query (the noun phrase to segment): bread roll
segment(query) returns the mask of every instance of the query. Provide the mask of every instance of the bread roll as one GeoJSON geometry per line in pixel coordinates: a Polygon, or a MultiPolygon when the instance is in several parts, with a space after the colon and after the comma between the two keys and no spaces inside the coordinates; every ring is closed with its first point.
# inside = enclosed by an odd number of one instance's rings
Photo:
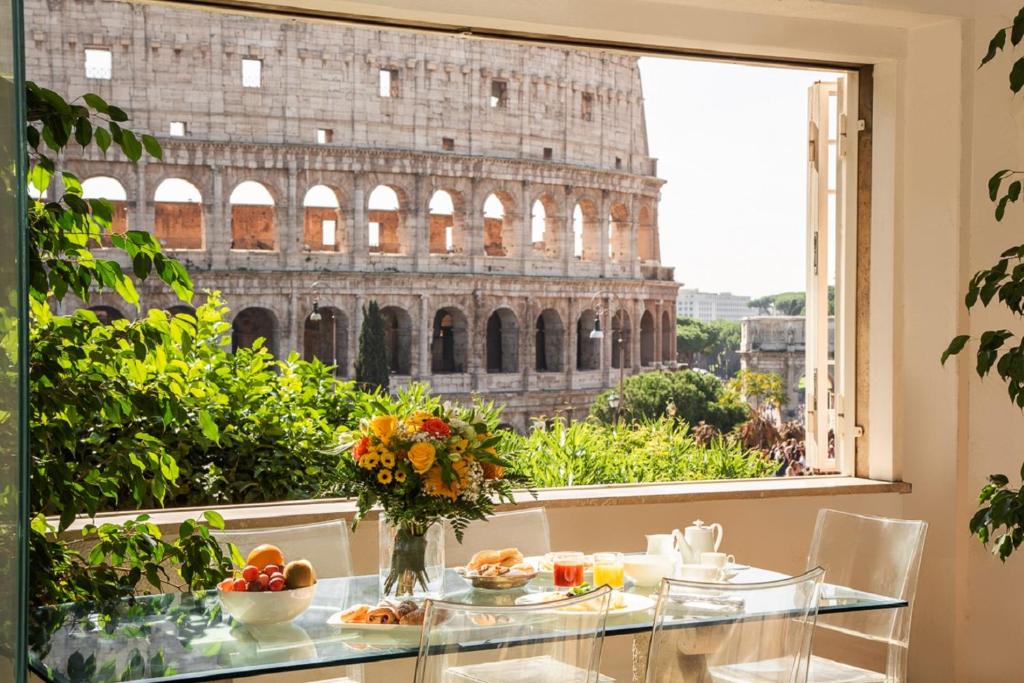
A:
{"type": "Polygon", "coordinates": [[[399,618],[395,611],[389,607],[379,607],[368,612],[367,619],[367,623],[387,625],[388,624],[395,624],[399,623],[399,618]]]}

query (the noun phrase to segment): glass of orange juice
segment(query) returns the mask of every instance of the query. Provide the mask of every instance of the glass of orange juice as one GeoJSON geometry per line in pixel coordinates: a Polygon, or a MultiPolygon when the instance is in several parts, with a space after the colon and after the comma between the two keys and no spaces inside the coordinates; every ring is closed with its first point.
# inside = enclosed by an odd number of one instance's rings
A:
{"type": "Polygon", "coordinates": [[[624,584],[624,568],[622,554],[617,552],[595,553],[594,558],[593,572],[594,576],[594,585],[597,586],[607,585],[613,588],[622,588],[624,584]]]}

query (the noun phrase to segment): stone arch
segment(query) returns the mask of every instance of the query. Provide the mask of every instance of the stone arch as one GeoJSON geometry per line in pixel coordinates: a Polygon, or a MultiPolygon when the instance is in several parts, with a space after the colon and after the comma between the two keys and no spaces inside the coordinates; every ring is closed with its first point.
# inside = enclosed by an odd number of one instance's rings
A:
{"type": "Polygon", "coordinates": [[[640,356],[642,366],[650,366],[654,364],[655,360],[656,335],[654,317],[649,310],[645,310],[641,317],[640,324],[640,356]]]}
{"type": "Polygon", "coordinates": [[[279,326],[277,318],[271,310],[260,307],[249,307],[238,312],[232,322],[231,348],[233,353],[242,348],[251,348],[258,338],[264,339],[264,345],[273,357],[277,357],[278,345],[277,347],[279,326]]]}
{"type": "Polygon", "coordinates": [[[407,214],[409,205],[406,192],[396,185],[387,183],[382,183],[375,186],[367,195],[367,245],[371,253],[392,254],[403,254],[410,246],[407,231],[407,214]]]}
{"type": "Polygon", "coordinates": [[[96,315],[100,323],[105,324],[110,324],[117,320],[123,320],[128,318],[117,308],[112,306],[102,305],[97,305],[87,308],[96,315]]]}
{"type": "Polygon", "coordinates": [[[492,312],[488,319],[485,334],[485,342],[486,372],[491,373],[513,373],[519,370],[518,356],[518,342],[519,332],[517,315],[509,308],[501,307],[492,312]]]}
{"type": "Polygon", "coordinates": [[[204,221],[202,196],[198,188],[188,180],[176,177],[168,177],[161,181],[154,191],[154,236],[167,249],[202,249],[204,245],[204,221]]]}
{"type": "Polygon", "coordinates": [[[468,339],[468,328],[466,316],[460,309],[453,307],[444,307],[436,311],[433,321],[431,343],[431,370],[433,374],[458,373],[466,373],[466,366],[468,339]]]}
{"type": "MultiPolygon", "coordinates": [[[[98,175],[87,178],[82,181],[82,198],[87,199],[106,199],[113,206],[113,213],[110,230],[110,234],[123,234],[129,229],[128,206],[127,194],[124,185],[121,181],[114,177],[103,175],[98,175]]],[[[103,246],[110,246],[109,235],[104,235],[101,239],[103,246]]]]}
{"type": "Polygon", "coordinates": [[[608,257],[612,260],[618,262],[628,262],[630,236],[629,211],[625,204],[621,202],[612,203],[609,213],[608,238],[608,257]]]}
{"type": "Polygon", "coordinates": [[[238,250],[273,250],[277,249],[276,234],[276,202],[270,190],[261,182],[250,180],[243,180],[236,185],[229,196],[229,204],[231,211],[231,229],[232,237],[231,248],[238,250]]]}
{"type": "Polygon", "coordinates": [[[644,204],[639,210],[637,220],[637,247],[638,259],[642,261],[654,261],[658,260],[657,230],[653,210],[648,204],[644,204]]]}
{"type": "Polygon", "coordinates": [[[596,202],[588,198],[580,198],[576,203],[573,213],[574,256],[578,259],[591,261],[600,259],[600,221],[596,202]]]}
{"type": "Polygon", "coordinates": [[[577,333],[576,366],[577,370],[596,370],[600,368],[600,353],[601,339],[591,339],[590,335],[595,329],[598,317],[595,311],[591,309],[586,309],[580,313],[577,322],[577,333]]]}
{"type": "Polygon", "coordinates": [[[560,314],[556,310],[549,308],[542,311],[535,321],[535,371],[540,372],[563,372],[564,328],[560,314]]]}
{"type": "Polygon", "coordinates": [[[394,375],[410,375],[412,363],[412,322],[410,314],[403,308],[396,306],[386,306],[381,308],[381,314],[383,319],[390,371],[394,375]]]}
{"type": "Polygon", "coordinates": [[[516,239],[513,212],[515,205],[513,198],[509,193],[501,190],[494,190],[486,196],[482,205],[484,232],[484,252],[486,256],[513,256],[516,252],[516,239]]]}
{"type": "Polygon", "coordinates": [[[466,248],[465,219],[465,212],[464,201],[461,194],[457,191],[445,188],[438,188],[432,193],[428,206],[429,254],[447,254],[464,252],[466,248]]]}
{"type": "Polygon", "coordinates": [[[631,367],[632,362],[631,353],[631,342],[632,330],[630,317],[626,309],[619,309],[611,320],[612,347],[611,367],[615,369],[631,367]]]}
{"type": "Polygon", "coordinates": [[[174,316],[184,315],[194,317],[196,316],[196,310],[193,306],[183,305],[173,305],[167,308],[166,311],[169,315],[174,316]]]}
{"type": "Polygon", "coordinates": [[[333,306],[319,306],[315,309],[320,316],[320,321],[312,320],[312,313],[305,318],[303,332],[303,358],[308,361],[316,358],[326,365],[336,365],[334,372],[336,376],[345,376],[348,365],[348,319],[344,312],[333,306]]]}
{"type": "Polygon", "coordinates": [[[671,362],[676,343],[676,329],[675,321],[668,310],[663,310],[661,316],[661,335],[662,339],[661,358],[663,362],[671,362]]]}
{"type": "Polygon", "coordinates": [[[325,252],[340,252],[345,250],[345,222],[338,191],[324,184],[315,184],[308,189],[303,199],[304,223],[303,235],[305,248],[310,251],[325,252]]]}

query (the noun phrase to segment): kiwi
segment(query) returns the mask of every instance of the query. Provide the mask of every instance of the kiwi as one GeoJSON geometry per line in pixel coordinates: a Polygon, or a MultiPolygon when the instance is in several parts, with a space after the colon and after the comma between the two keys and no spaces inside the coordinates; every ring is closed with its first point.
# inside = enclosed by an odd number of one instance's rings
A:
{"type": "Polygon", "coordinates": [[[288,589],[296,589],[311,586],[316,583],[316,576],[312,565],[308,560],[302,559],[289,562],[284,568],[283,572],[285,579],[285,584],[288,589]]]}

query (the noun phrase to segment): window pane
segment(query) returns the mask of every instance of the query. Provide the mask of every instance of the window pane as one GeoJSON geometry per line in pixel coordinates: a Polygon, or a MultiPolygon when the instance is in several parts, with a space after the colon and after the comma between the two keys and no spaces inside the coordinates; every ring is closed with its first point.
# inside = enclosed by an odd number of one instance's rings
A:
{"type": "Polygon", "coordinates": [[[169,129],[169,135],[179,137],[184,136],[186,132],[186,125],[184,122],[176,121],[171,121],[169,129]]]}
{"type": "Polygon", "coordinates": [[[324,220],[322,223],[322,237],[321,241],[324,246],[334,246],[336,243],[336,220],[324,220]]]}
{"type": "Polygon", "coordinates": [[[86,77],[93,79],[102,79],[109,80],[112,75],[112,56],[110,51],[105,49],[98,49],[86,48],[85,53],[86,77]]]}
{"type": "Polygon", "coordinates": [[[380,224],[376,222],[370,222],[368,225],[368,245],[372,248],[379,248],[380,244],[380,224]]]}
{"type": "Polygon", "coordinates": [[[257,59],[242,59],[242,81],[243,87],[253,88],[257,88],[261,87],[261,81],[262,61],[257,59]]]}

